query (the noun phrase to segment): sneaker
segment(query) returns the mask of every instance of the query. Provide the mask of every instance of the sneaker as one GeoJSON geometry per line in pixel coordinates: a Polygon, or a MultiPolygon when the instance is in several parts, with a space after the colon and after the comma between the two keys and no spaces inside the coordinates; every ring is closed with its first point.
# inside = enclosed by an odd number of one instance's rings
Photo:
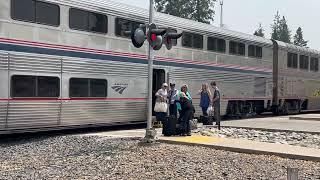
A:
{"type": "Polygon", "coordinates": [[[191,133],[188,133],[187,136],[191,136],[191,133]]]}

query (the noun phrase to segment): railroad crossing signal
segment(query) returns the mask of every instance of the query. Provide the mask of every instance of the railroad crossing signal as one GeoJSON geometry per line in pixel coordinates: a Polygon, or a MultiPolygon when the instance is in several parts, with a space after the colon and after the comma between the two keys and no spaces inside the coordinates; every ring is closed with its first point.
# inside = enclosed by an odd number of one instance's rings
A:
{"type": "Polygon", "coordinates": [[[176,33],[176,31],[174,29],[168,28],[165,35],[164,36],[164,42],[168,50],[170,50],[172,47],[172,40],[175,39],[179,39],[182,35],[182,33],[176,33]]]}
{"type": "Polygon", "coordinates": [[[126,33],[131,33],[131,37],[133,45],[137,48],[139,48],[143,46],[144,42],[147,38],[149,45],[155,50],[160,50],[163,44],[164,43],[169,51],[172,47],[172,40],[180,38],[182,35],[182,33],[176,33],[174,29],[168,28],[160,28],[156,25],[153,23],[148,26],[149,28],[148,32],[146,34],[143,28],[145,27],[144,25],[140,25],[140,27],[136,29],[133,29],[126,33]]]}

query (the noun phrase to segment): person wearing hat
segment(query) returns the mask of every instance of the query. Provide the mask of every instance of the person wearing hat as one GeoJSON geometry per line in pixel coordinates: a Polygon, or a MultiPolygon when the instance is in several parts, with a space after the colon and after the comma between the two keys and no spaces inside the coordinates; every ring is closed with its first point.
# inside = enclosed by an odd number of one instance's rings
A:
{"type": "MultiPolygon", "coordinates": [[[[167,91],[168,85],[167,83],[163,83],[161,87],[157,92],[155,95],[156,97],[156,103],[163,102],[167,103],[167,99],[168,93],[167,91]]],[[[155,112],[157,120],[157,121],[161,121],[165,118],[166,118],[167,113],[165,112],[155,112]]]]}
{"type": "Polygon", "coordinates": [[[174,116],[177,117],[177,110],[176,99],[179,92],[175,87],[175,83],[170,83],[170,89],[168,93],[169,105],[170,103],[169,108],[169,110],[170,116],[174,116]]]}

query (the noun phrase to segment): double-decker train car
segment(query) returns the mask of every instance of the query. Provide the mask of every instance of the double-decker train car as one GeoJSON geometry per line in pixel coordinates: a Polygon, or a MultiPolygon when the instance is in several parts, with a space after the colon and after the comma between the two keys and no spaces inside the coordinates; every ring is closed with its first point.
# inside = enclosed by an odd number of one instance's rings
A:
{"type": "MultiPolygon", "coordinates": [[[[147,95],[147,43],[141,48],[135,48],[125,32],[142,24],[148,23],[148,10],[109,1],[95,0],[1,0],[0,5],[0,134],[74,127],[99,126],[142,122],[146,120],[147,95]]],[[[155,22],[160,26],[173,28],[184,35],[174,45],[171,50],[162,49],[157,51],[153,73],[153,91],[158,90],[163,82],[175,82],[178,87],[184,84],[188,84],[198,116],[201,111],[198,106],[200,99],[197,93],[202,84],[213,80],[217,82],[222,94],[221,105],[222,115],[239,116],[249,114],[258,114],[268,111],[272,111],[277,114],[297,113],[303,110],[320,110],[318,94],[319,88],[319,51],[295,46],[217,27],[156,12],[155,22]]]]}

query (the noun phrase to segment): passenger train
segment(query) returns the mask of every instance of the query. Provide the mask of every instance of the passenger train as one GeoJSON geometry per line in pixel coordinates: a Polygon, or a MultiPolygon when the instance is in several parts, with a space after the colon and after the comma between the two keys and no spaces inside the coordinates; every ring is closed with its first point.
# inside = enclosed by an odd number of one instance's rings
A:
{"type": "MultiPolygon", "coordinates": [[[[148,22],[148,10],[110,1],[97,0],[0,0],[0,134],[31,131],[92,126],[100,126],[142,122],[146,120],[147,104],[147,43],[141,48],[135,48],[125,31],[148,22]]],[[[153,75],[153,91],[158,90],[163,82],[175,82],[179,88],[182,84],[188,84],[196,110],[196,117],[202,112],[198,106],[200,99],[197,93],[202,83],[216,81],[222,94],[221,107],[222,115],[239,116],[250,114],[258,114],[269,111],[278,114],[298,113],[305,110],[320,110],[320,99],[317,95],[320,89],[319,51],[299,47],[281,42],[220,28],[205,24],[160,13],[155,13],[155,22],[164,27],[170,27],[183,34],[170,51],[163,48],[156,53],[153,75]]]]}

